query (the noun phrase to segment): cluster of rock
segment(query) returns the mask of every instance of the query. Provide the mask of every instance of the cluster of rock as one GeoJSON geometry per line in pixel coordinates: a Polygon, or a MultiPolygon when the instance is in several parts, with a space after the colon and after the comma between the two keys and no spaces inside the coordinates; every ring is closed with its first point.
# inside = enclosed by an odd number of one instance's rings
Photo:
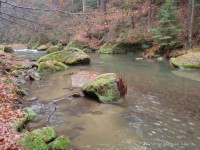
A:
{"type": "Polygon", "coordinates": [[[37,129],[27,134],[24,134],[20,139],[18,142],[19,145],[27,150],[65,150],[70,149],[71,145],[69,140],[67,137],[63,136],[57,136],[56,132],[55,131],[52,127],[42,127],[44,128],[37,129]]]}

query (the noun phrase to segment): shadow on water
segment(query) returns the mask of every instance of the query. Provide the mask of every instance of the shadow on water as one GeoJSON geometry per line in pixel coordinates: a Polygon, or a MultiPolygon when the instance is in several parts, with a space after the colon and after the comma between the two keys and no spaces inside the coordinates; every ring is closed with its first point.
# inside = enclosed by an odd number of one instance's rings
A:
{"type": "MultiPolygon", "coordinates": [[[[199,148],[200,138],[199,122],[200,116],[200,95],[199,91],[200,87],[200,82],[181,76],[177,76],[173,69],[165,62],[158,62],[154,60],[147,60],[135,61],[136,55],[92,55],[92,61],[90,66],[75,66],[66,71],[49,74],[43,76],[41,81],[36,81],[31,84],[30,89],[30,95],[25,97],[27,105],[31,105],[35,109],[38,114],[37,119],[28,125],[30,130],[46,125],[54,126],[56,131],[69,137],[76,148],[83,150],[105,149],[114,150],[118,149],[126,150],[139,149],[137,150],[162,149],[188,149],[195,150],[199,148]],[[70,93],[71,87],[71,83],[70,72],[76,72],[79,70],[87,70],[101,73],[114,72],[124,77],[128,85],[128,94],[126,98],[125,104],[121,105],[102,104],[88,98],[83,97],[79,98],[69,97],[55,104],[57,109],[50,119],[49,123],[45,122],[54,108],[53,100],[65,97],[70,93]],[[31,100],[33,97],[37,97],[37,100],[31,100]]],[[[195,78],[199,78],[196,74],[195,78]]]]}

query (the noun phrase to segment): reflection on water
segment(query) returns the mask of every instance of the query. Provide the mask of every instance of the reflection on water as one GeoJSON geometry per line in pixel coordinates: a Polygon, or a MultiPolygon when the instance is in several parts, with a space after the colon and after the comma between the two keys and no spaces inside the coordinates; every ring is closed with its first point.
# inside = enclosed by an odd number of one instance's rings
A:
{"type": "Polygon", "coordinates": [[[53,100],[65,97],[71,92],[71,79],[69,74],[78,70],[86,70],[103,73],[110,72],[114,72],[124,77],[128,84],[128,94],[124,104],[120,105],[114,105],[102,104],[87,98],[78,98],[68,97],[59,102],[55,103],[57,110],[52,116],[48,125],[53,126],[61,134],[68,136],[71,140],[75,148],[83,150],[108,150],[131,150],[136,149],[140,150],[175,149],[184,149],[197,150],[200,146],[200,132],[199,121],[200,117],[199,113],[200,109],[200,94],[199,92],[200,86],[199,82],[177,76],[172,73],[172,69],[166,62],[158,62],[153,60],[135,61],[135,55],[92,55],[92,61],[90,66],[79,66],[71,67],[69,70],[52,74],[44,75],[43,80],[33,82],[30,89],[31,93],[26,99],[37,96],[38,100],[26,102],[30,105],[38,112],[37,120],[29,124],[31,130],[46,124],[46,120],[53,109],[54,109],[53,100]]]}

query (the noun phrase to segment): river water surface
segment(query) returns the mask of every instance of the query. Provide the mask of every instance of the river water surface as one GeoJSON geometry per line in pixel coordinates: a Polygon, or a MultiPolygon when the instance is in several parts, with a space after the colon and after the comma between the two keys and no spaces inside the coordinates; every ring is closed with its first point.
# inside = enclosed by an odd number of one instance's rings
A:
{"type": "Polygon", "coordinates": [[[200,70],[179,70],[171,68],[167,62],[159,62],[155,60],[147,60],[135,61],[136,55],[131,54],[127,55],[103,55],[91,54],[91,64],[84,66],[73,66],[68,70],[60,72],[43,75],[42,80],[32,82],[30,86],[30,94],[24,98],[26,103],[34,109],[38,114],[37,119],[29,124],[29,129],[32,130],[46,125],[53,126],[58,133],[68,136],[73,144],[73,149],[88,150],[142,150],[173,149],[198,150],[200,147],[200,97],[200,70]],[[126,80],[128,87],[128,93],[123,104],[118,105],[102,104],[89,98],[79,98],[69,97],[56,103],[55,100],[67,96],[71,91],[71,83],[70,74],[80,70],[84,70],[102,73],[114,72],[121,76],[126,80]],[[57,109],[50,118],[49,122],[47,122],[50,113],[54,110],[55,105],[57,109]]]}

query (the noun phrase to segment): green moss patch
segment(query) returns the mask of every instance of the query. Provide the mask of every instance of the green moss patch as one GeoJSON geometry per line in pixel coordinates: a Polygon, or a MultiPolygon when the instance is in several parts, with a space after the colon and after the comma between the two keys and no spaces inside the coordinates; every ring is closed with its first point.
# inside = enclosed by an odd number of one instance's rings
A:
{"type": "Polygon", "coordinates": [[[64,136],[59,136],[61,137],[56,138],[53,142],[49,143],[49,146],[51,150],[65,150],[70,148],[70,142],[68,138],[64,136]]]}
{"type": "Polygon", "coordinates": [[[41,62],[39,63],[37,71],[40,72],[51,72],[56,71],[65,70],[69,68],[68,66],[60,62],[54,61],[48,61],[44,62],[41,62]]]}
{"type": "Polygon", "coordinates": [[[16,121],[12,127],[14,130],[14,131],[18,132],[24,129],[24,125],[29,121],[33,120],[36,116],[36,114],[33,110],[32,108],[28,107],[27,107],[23,109],[23,111],[25,115],[24,117],[16,121]]]}

